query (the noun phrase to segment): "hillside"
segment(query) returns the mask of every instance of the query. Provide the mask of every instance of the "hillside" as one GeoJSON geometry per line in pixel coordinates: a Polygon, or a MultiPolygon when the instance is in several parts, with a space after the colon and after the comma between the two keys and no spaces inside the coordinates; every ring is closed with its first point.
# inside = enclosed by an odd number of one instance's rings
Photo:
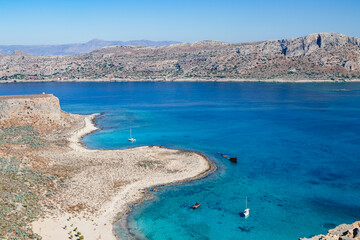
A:
{"type": "Polygon", "coordinates": [[[298,38],[266,41],[251,43],[226,43],[215,41],[205,41],[156,47],[120,46],[105,47],[83,55],[37,57],[18,52],[9,56],[0,56],[0,80],[5,81],[14,81],[39,80],[43,81],[86,80],[120,81],[129,80],[165,80],[169,81],[180,80],[283,80],[291,81],[302,80],[338,80],[342,81],[360,79],[360,39],[335,33],[320,33],[298,38]]]}
{"type": "Polygon", "coordinates": [[[121,45],[142,46],[162,46],[180,43],[175,41],[158,41],[142,40],[120,41],[106,41],[98,39],[94,39],[90,41],[85,43],[64,44],[54,45],[0,45],[0,54],[9,55],[16,51],[21,51],[37,56],[62,55],[71,55],[87,53],[100,48],[107,46],[121,45]]]}

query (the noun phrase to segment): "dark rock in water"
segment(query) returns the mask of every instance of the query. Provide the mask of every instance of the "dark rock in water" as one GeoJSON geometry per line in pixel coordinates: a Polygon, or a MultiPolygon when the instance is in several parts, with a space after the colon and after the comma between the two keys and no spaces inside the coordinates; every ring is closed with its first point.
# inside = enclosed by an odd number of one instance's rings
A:
{"type": "Polygon", "coordinates": [[[327,229],[331,229],[336,227],[336,224],[330,223],[325,223],[321,226],[327,229]]]}

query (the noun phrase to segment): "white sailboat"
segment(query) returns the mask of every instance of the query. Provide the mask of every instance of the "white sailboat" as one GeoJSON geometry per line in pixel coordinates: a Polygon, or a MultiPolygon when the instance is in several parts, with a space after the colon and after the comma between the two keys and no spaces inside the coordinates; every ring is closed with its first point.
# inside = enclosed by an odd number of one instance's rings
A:
{"type": "Polygon", "coordinates": [[[130,136],[128,140],[128,141],[133,142],[137,141],[136,140],[135,138],[132,138],[131,133],[131,127],[130,130],[130,136]]]}
{"type": "Polygon", "coordinates": [[[246,207],[244,211],[243,212],[244,217],[247,218],[249,216],[249,212],[250,210],[247,206],[247,195],[246,198],[246,207]]]}

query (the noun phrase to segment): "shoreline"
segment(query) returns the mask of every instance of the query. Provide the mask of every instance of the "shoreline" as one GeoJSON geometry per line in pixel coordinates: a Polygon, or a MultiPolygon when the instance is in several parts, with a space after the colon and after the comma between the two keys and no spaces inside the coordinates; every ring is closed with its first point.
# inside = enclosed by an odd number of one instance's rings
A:
{"type": "MultiPolygon", "coordinates": [[[[123,221],[121,227],[132,240],[137,238],[129,231],[128,222],[129,213],[133,210],[134,207],[139,205],[145,201],[151,200],[154,196],[150,193],[154,188],[178,185],[188,182],[201,179],[216,171],[217,168],[214,162],[210,161],[207,156],[199,152],[190,151],[181,149],[177,149],[184,151],[193,152],[203,157],[208,163],[209,168],[203,172],[193,177],[185,179],[167,183],[156,185],[151,186],[144,189],[145,191],[144,196],[141,198],[132,202],[128,202],[125,211],[121,212],[115,213],[116,215],[114,220],[112,224],[123,221]]],[[[77,135],[76,144],[80,145],[82,148],[89,149],[82,141],[84,137],[100,129],[97,125],[95,121],[96,117],[103,115],[105,113],[96,113],[90,115],[84,119],[90,121],[89,126],[83,128],[81,129],[87,128],[84,134],[78,133],[77,135]]],[[[113,227],[113,235],[118,239],[119,239],[116,234],[113,227]]],[[[157,146],[159,147],[169,149],[163,146],[157,146]]],[[[152,147],[153,146],[145,145],[148,147],[152,147]]],[[[134,147],[135,149],[138,147],[134,147]]]]}
{"type": "Polygon", "coordinates": [[[212,82],[240,82],[263,83],[347,83],[360,82],[360,79],[341,79],[336,80],[324,79],[315,80],[309,79],[294,80],[284,79],[235,79],[228,78],[220,79],[215,78],[207,79],[196,78],[192,79],[180,78],[182,79],[113,79],[109,80],[99,79],[90,79],[58,80],[54,79],[44,80],[23,80],[19,79],[9,80],[0,81],[0,84],[15,83],[43,83],[47,82],[66,83],[72,83],[76,82],[83,83],[96,83],[125,82],[205,82],[203,83],[212,82]]]}
{"type": "MultiPolygon", "coordinates": [[[[207,156],[199,152],[194,152],[202,156],[207,160],[209,164],[209,168],[205,172],[201,173],[198,175],[187,179],[181,180],[174,182],[153,186],[145,189],[145,195],[140,199],[128,204],[128,211],[126,211],[120,214],[114,222],[114,224],[116,223],[120,223],[120,228],[124,231],[128,238],[132,239],[137,240],[136,236],[132,233],[131,232],[129,226],[129,215],[133,209],[135,207],[140,205],[144,202],[146,201],[150,201],[154,196],[151,192],[155,189],[157,188],[170,186],[179,185],[188,182],[202,179],[208,176],[212,173],[216,171],[217,168],[214,162],[210,161],[207,156]]],[[[120,237],[116,239],[120,240],[120,237]]]]}
{"type": "MultiPolygon", "coordinates": [[[[150,199],[152,189],[158,187],[178,184],[202,178],[215,171],[216,167],[214,163],[201,153],[175,149],[178,151],[182,151],[191,153],[197,156],[200,165],[197,165],[197,169],[178,174],[172,174],[173,176],[165,178],[161,176],[148,176],[126,185],[123,189],[116,191],[114,195],[102,205],[100,209],[94,213],[90,213],[86,211],[75,215],[70,213],[63,212],[49,215],[39,219],[32,224],[33,230],[41,236],[45,240],[49,239],[53,240],[62,239],[66,236],[64,231],[68,223],[79,228],[86,239],[105,240],[115,240],[119,239],[114,230],[114,223],[124,219],[127,220],[127,216],[134,206],[140,204],[144,201],[150,199]],[[66,225],[62,229],[58,227],[66,225]]],[[[81,140],[89,134],[99,129],[96,125],[95,118],[101,114],[84,115],[82,126],[73,132],[68,139],[69,143],[68,145],[72,151],[78,154],[97,154],[103,152],[122,152],[131,151],[140,154],[145,151],[158,151],[163,148],[166,152],[175,150],[156,146],[144,146],[121,150],[90,150],[81,140]]]]}

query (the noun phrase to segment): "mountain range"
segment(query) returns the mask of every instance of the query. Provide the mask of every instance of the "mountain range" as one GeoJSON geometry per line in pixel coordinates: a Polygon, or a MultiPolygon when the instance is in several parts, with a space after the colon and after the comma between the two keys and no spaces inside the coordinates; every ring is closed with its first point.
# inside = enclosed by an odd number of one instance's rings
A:
{"type": "Polygon", "coordinates": [[[323,80],[334,81],[360,80],[360,39],[336,33],[318,33],[296,38],[247,43],[227,43],[216,41],[203,41],[191,43],[183,43],[157,47],[131,46],[114,46],[104,47],[85,54],[61,56],[32,56],[21,51],[17,51],[10,55],[0,55],[0,80],[5,81],[190,81],[300,81],[304,80],[317,81],[323,80]]]}
{"type": "Polygon", "coordinates": [[[180,43],[175,41],[158,41],[142,40],[120,41],[106,41],[98,39],[94,39],[90,41],[85,43],[64,44],[58,45],[0,45],[0,54],[10,55],[15,51],[22,51],[35,56],[63,55],[71,55],[87,53],[100,48],[107,46],[121,45],[144,46],[164,46],[173,44],[180,43]]]}

